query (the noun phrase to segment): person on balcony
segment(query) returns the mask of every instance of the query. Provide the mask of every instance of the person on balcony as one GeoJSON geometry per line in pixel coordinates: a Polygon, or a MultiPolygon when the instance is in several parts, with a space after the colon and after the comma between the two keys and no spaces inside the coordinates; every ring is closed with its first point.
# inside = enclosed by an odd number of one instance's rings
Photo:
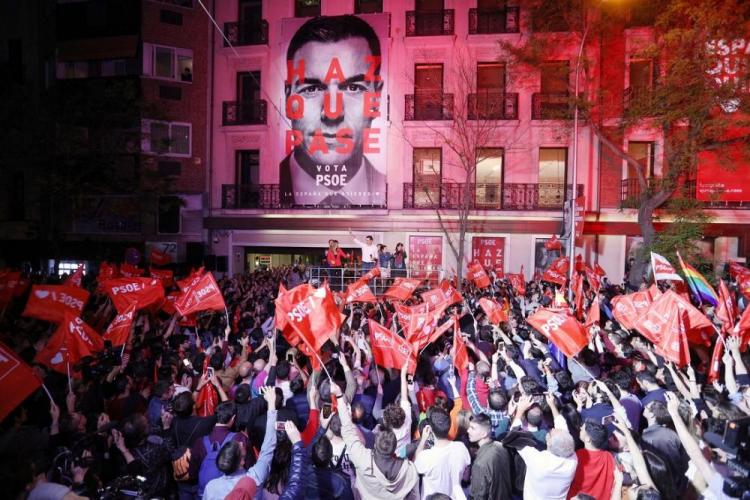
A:
{"type": "Polygon", "coordinates": [[[360,246],[362,253],[362,270],[365,272],[375,267],[378,263],[379,253],[378,249],[380,245],[374,243],[373,237],[370,235],[366,235],[364,242],[358,239],[350,229],[349,234],[353,239],[356,244],[360,246]]]}

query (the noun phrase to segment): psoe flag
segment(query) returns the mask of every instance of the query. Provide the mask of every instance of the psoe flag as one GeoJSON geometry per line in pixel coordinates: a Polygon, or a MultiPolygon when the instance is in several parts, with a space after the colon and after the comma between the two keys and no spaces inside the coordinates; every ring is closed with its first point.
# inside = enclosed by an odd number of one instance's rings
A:
{"type": "Polygon", "coordinates": [[[651,259],[654,276],[655,281],[666,280],[678,281],[683,282],[682,278],[677,273],[675,269],[666,258],[651,251],[651,259]]]}
{"type": "Polygon", "coordinates": [[[31,394],[42,385],[41,381],[35,374],[31,368],[25,363],[8,347],[0,342],[0,391],[3,395],[0,399],[0,422],[28,397],[31,394]]]}

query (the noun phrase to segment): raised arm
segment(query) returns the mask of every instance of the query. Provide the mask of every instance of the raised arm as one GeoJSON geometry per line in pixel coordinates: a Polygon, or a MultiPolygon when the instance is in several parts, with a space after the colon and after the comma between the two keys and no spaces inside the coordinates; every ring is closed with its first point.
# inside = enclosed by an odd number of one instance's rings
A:
{"type": "Polygon", "coordinates": [[[636,442],[628,426],[628,420],[620,415],[615,414],[615,420],[613,423],[619,431],[619,434],[623,436],[626,442],[628,450],[631,455],[635,472],[640,484],[648,487],[655,488],[653,481],[650,476],[644,456],[640,448],[636,442]]]}
{"type": "Polygon", "coordinates": [[[264,484],[270,472],[271,464],[277,441],[277,437],[275,428],[277,417],[277,413],[275,404],[276,400],[276,392],[274,387],[265,386],[261,388],[261,393],[266,401],[268,409],[266,426],[264,438],[256,464],[247,471],[247,475],[251,477],[258,485],[264,484]]]}
{"type": "Polygon", "coordinates": [[[710,483],[713,476],[716,472],[711,464],[704,456],[698,444],[689,431],[679,415],[679,400],[673,393],[667,392],[665,395],[667,409],[672,419],[675,429],[684,448],[687,454],[702,476],[706,484],[710,483]]]}

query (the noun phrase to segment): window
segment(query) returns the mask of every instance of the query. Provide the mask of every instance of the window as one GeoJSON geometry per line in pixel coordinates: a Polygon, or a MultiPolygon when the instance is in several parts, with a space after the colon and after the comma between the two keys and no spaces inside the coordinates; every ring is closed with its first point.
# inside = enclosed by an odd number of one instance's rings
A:
{"type": "Polygon", "coordinates": [[[423,64],[415,66],[415,107],[414,114],[416,120],[439,120],[443,118],[443,64],[423,64]]]}
{"type": "Polygon", "coordinates": [[[564,194],[566,177],[567,155],[567,148],[540,148],[539,153],[539,176],[538,181],[539,185],[538,206],[543,207],[561,207],[565,198],[564,194]]]}
{"type": "Polygon", "coordinates": [[[312,17],[321,15],[321,0],[295,0],[295,17],[312,17]]]}
{"type": "Polygon", "coordinates": [[[568,93],[569,71],[568,61],[545,61],[541,67],[541,72],[540,93],[532,95],[532,119],[563,119],[569,116],[569,104],[568,93]]]}
{"type": "Polygon", "coordinates": [[[544,94],[568,94],[569,71],[568,60],[564,61],[547,61],[542,63],[541,72],[541,92],[544,94]]]}
{"type": "Polygon", "coordinates": [[[132,75],[138,74],[138,60],[132,59],[95,60],[89,61],[74,61],[58,62],[56,66],[56,77],[58,80],[82,78],[105,77],[132,75]]]}
{"type": "Polygon", "coordinates": [[[440,203],[441,163],[441,148],[414,148],[413,153],[413,193],[414,207],[418,208],[423,207],[438,207],[440,203]]]}
{"type": "Polygon", "coordinates": [[[503,168],[503,149],[499,148],[482,148],[477,151],[477,162],[475,174],[476,191],[475,196],[477,206],[490,206],[499,207],[501,195],[503,168]]]}
{"type": "Polygon", "coordinates": [[[85,262],[61,261],[58,266],[58,277],[61,277],[65,275],[69,276],[76,272],[79,266],[83,265],[83,274],[85,275],[87,271],[87,267],[85,262]]]}
{"type": "Polygon", "coordinates": [[[383,4],[382,0],[354,0],[355,6],[355,13],[359,14],[370,13],[379,13],[383,12],[383,4]]]}
{"type": "Polygon", "coordinates": [[[187,123],[169,122],[150,120],[142,120],[142,131],[143,135],[141,143],[142,152],[171,156],[187,157],[191,156],[191,124],[187,123]]]}
{"type": "Polygon", "coordinates": [[[648,60],[635,60],[629,62],[629,88],[632,92],[639,93],[648,92],[652,87],[654,76],[652,72],[653,66],[652,61],[648,60]]]}
{"type": "Polygon", "coordinates": [[[505,65],[501,63],[478,63],[477,70],[477,98],[476,103],[475,116],[488,119],[502,119],[504,112],[505,72],[505,65]]]}
{"type": "MultiPolygon", "coordinates": [[[[648,179],[654,176],[654,161],[655,157],[654,152],[654,142],[628,142],[628,154],[640,164],[643,172],[648,179]]],[[[627,164],[627,179],[637,179],[638,176],[634,168],[629,164],[627,164]]]]}
{"type": "Polygon", "coordinates": [[[193,66],[193,54],[191,49],[185,49],[149,44],[144,44],[143,61],[143,75],[152,77],[187,82],[192,82],[193,66]]]}
{"type": "Polygon", "coordinates": [[[235,179],[237,192],[236,197],[238,203],[237,208],[257,208],[260,204],[260,180],[259,176],[260,168],[260,154],[259,150],[238,150],[236,153],[236,168],[235,179]]]}
{"type": "Polygon", "coordinates": [[[158,223],[158,233],[167,234],[176,234],[180,232],[181,212],[182,200],[176,196],[163,196],[159,198],[158,223]]]}

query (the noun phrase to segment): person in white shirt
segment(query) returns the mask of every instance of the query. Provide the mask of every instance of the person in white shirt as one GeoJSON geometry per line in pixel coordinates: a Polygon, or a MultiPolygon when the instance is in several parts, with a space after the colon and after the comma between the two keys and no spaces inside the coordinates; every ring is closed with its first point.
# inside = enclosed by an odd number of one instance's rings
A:
{"type": "MultiPolygon", "coordinates": [[[[547,450],[540,451],[531,446],[522,447],[517,451],[523,459],[526,465],[523,496],[524,500],[565,500],[576,471],[578,462],[575,452],[575,442],[568,430],[566,421],[558,412],[553,399],[548,395],[548,402],[554,416],[554,428],[550,430],[546,437],[547,450]]],[[[535,403],[530,396],[523,396],[519,402],[516,411],[516,418],[511,428],[517,427],[519,423],[518,416],[522,414],[535,403]]]]}
{"type": "Polygon", "coordinates": [[[360,246],[362,253],[362,270],[368,270],[374,268],[378,261],[378,245],[374,243],[373,237],[371,235],[367,235],[364,242],[360,241],[349,229],[349,233],[352,237],[355,243],[360,246]]]}
{"type": "Polygon", "coordinates": [[[423,476],[421,499],[425,499],[436,493],[447,495],[454,500],[467,500],[461,485],[461,481],[466,469],[472,462],[467,448],[462,442],[449,440],[448,436],[451,425],[451,417],[444,409],[437,407],[432,407],[429,419],[430,423],[424,427],[421,438],[415,453],[414,463],[418,473],[423,476]],[[427,443],[432,437],[435,443],[430,449],[425,449],[427,443]]]}

